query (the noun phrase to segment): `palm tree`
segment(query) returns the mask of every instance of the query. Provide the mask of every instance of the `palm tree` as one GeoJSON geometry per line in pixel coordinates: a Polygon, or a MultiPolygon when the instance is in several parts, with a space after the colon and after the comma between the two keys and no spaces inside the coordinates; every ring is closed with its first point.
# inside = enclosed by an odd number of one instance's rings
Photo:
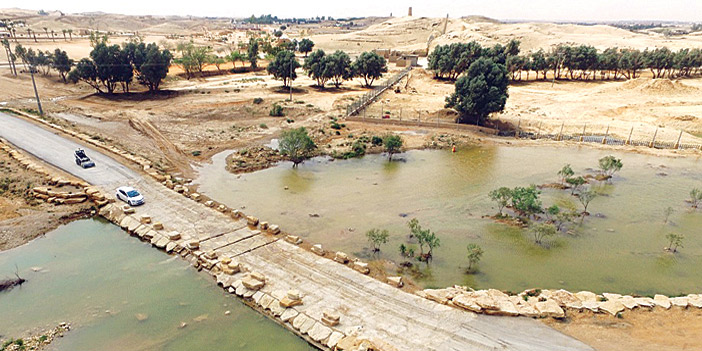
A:
{"type": "Polygon", "coordinates": [[[66,29],[62,29],[62,32],[64,37],[64,41],[66,41],[66,34],[67,30],[66,29]]]}
{"type": "Polygon", "coordinates": [[[72,31],[73,31],[72,29],[68,29],[67,32],[69,33],[69,37],[72,42],[72,31]]]}
{"type": "Polygon", "coordinates": [[[51,35],[52,41],[56,42],[55,41],[55,31],[53,30],[51,30],[51,35]]]}
{"type": "Polygon", "coordinates": [[[49,38],[48,32],[48,28],[47,27],[43,27],[44,32],[45,31],[47,38],[49,38]]]}

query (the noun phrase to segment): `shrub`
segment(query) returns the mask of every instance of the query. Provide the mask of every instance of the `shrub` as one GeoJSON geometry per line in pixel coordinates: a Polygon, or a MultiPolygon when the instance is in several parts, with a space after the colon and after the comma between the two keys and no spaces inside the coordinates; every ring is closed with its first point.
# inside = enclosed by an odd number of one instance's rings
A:
{"type": "Polygon", "coordinates": [[[196,151],[192,151],[191,154],[196,157],[201,155],[201,151],[197,150],[196,151]]]}
{"type": "Polygon", "coordinates": [[[263,99],[259,97],[255,98],[253,100],[254,105],[255,104],[261,104],[263,101],[263,99]]]}
{"type": "Polygon", "coordinates": [[[263,129],[268,129],[268,126],[264,123],[262,123],[258,126],[263,129]]]}
{"type": "Polygon", "coordinates": [[[283,111],[283,107],[277,104],[273,104],[269,113],[270,116],[276,117],[280,117],[285,116],[284,112],[283,111]]]}
{"type": "Polygon", "coordinates": [[[377,136],[373,136],[371,139],[371,143],[375,146],[379,146],[383,144],[383,139],[381,137],[377,136]]]}
{"type": "Polygon", "coordinates": [[[341,125],[334,121],[331,124],[331,128],[336,130],[340,130],[342,128],[341,125]]]}

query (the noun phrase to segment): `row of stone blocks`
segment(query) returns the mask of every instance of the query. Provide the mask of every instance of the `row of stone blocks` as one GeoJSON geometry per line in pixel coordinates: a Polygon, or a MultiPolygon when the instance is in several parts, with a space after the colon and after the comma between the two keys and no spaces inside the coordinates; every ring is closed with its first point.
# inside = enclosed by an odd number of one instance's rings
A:
{"type": "Polygon", "coordinates": [[[678,297],[669,297],[662,295],[656,295],[652,298],[606,293],[600,295],[587,291],[572,293],[565,290],[527,290],[516,295],[509,295],[494,289],[473,291],[463,287],[456,286],[445,289],[427,289],[417,292],[418,295],[434,301],[440,303],[478,313],[511,316],[541,317],[564,318],[567,310],[580,311],[587,310],[596,313],[608,313],[614,316],[624,311],[639,308],[658,308],[669,309],[673,306],[702,308],[702,295],[694,294],[678,297]]]}

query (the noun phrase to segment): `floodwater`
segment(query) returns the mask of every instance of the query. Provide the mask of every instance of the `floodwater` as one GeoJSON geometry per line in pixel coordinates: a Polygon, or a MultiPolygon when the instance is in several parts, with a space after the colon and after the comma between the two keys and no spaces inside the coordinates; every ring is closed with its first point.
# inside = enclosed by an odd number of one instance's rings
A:
{"type": "Polygon", "coordinates": [[[0,253],[0,277],[13,276],[17,264],[20,275],[29,281],[21,286],[0,294],[0,339],[25,335],[29,330],[35,333],[54,327],[62,322],[72,322],[73,329],[62,338],[56,339],[49,349],[78,351],[85,350],[284,350],[289,351],[312,350],[305,342],[279,325],[259,314],[219,288],[204,274],[198,273],[184,261],[167,255],[127,235],[118,227],[101,220],[81,220],[62,227],[21,247],[0,253]],[[188,325],[179,329],[183,322],[188,325]]]}
{"type": "MultiPolygon", "coordinates": [[[[366,259],[378,257],[400,263],[399,244],[408,243],[407,221],[416,217],[423,226],[436,232],[441,242],[430,265],[418,264],[421,275],[414,278],[425,287],[443,287],[455,284],[515,291],[531,288],[556,288],[642,294],[702,292],[702,210],[691,211],[685,200],[693,187],[702,187],[702,161],[696,158],[668,158],[585,148],[477,146],[461,149],[456,154],[449,151],[411,151],[396,157],[399,161],[388,162],[384,155],[369,155],[359,159],[332,162],[324,157],[311,160],[294,169],[286,162],[272,168],[244,175],[232,175],[224,169],[225,153],[215,155],[212,164],[202,166],[198,180],[199,191],[234,208],[244,207],[244,212],[275,224],[312,242],[322,244],[328,249],[345,251],[366,259]],[[496,214],[497,208],[488,198],[488,191],[502,186],[515,187],[558,182],[557,171],[569,162],[577,174],[596,173],[598,159],[609,154],[620,157],[625,165],[610,184],[595,182],[594,186],[602,195],[594,199],[588,209],[591,214],[581,226],[574,226],[571,234],[562,233],[550,241],[547,248],[535,244],[528,232],[482,217],[496,214]],[[382,246],[379,256],[371,256],[364,233],[373,227],[390,230],[390,241],[382,246]],[[476,274],[466,274],[468,243],[479,244],[485,251],[476,274]],[[667,243],[665,235],[671,232],[685,234],[684,247],[675,255],[662,252],[667,243]],[[669,206],[674,210],[666,224],[664,211],[669,206]]],[[[554,203],[581,206],[568,190],[543,189],[542,200],[546,207],[554,203]]]]}

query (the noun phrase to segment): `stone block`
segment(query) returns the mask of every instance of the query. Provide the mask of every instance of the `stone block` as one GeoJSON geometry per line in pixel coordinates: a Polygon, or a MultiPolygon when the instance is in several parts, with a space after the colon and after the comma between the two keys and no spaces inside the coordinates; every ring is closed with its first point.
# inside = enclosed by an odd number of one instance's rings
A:
{"type": "Polygon", "coordinates": [[[185,245],[186,249],[191,250],[195,250],[199,249],[199,244],[200,244],[198,240],[190,240],[185,243],[185,245]]]}
{"type": "Polygon", "coordinates": [[[123,213],[126,214],[131,214],[135,213],[135,209],[128,205],[123,205],[122,208],[123,213]]]}
{"type": "Polygon", "coordinates": [[[314,341],[319,342],[326,339],[327,338],[331,335],[332,331],[331,329],[319,323],[315,323],[312,328],[308,331],[308,334],[314,341]]]}
{"type": "Polygon", "coordinates": [[[260,220],[256,217],[252,216],[248,216],[246,217],[247,221],[247,225],[251,227],[255,227],[258,225],[259,221],[260,220]]]}
{"type": "Polygon", "coordinates": [[[281,306],[287,308],[299,305],[302,305],[302,300],[299,291],[293,289],[288,291],[284,297],[279,302],[281,306]]]}
{"type": "Polygon", "coordinates": [[[205,202],[204,201],[204,205],[208,207],[213,207],[215,205],[214,201],[210,200],[209,200],[205,202]]]}
{"type": "Polygon", "coordinates": [[[622,312],[626,309],[624,305],[621,303],[619,299],[612,299],[607,301],[601,302],[599,304],[599,309],[608,313],[609,313],[614,316],[618,313],[622,312]]]}
{"type": "Polygon", "coordinates": [[[259,225],[260,229],[263,230],[267,230],[269,227],[269,223],[265,221],[261,221],[259,225]]]}
{"type": "Polygon", "coordinates": [[[201,195],[197,193],[193,193],[188,196],[193,200],[198,201],[200,201],[201,197],[201,195]]]}
{"type": "Polygon", "coordinates": [[[217,252],[216,252],[213,250],[208,250],[204,255],[204,257],[210,260],[213,260],[217,258],[218,256],[217,252]]]}
{"type": "Polygon", "coordinates": [[[363,274],[369,274],[370,272],[370,270],[367,263],[359,261],[355,261],[353,265],[353,269],[363,274]]]}
{"type": "Polygon", "coordinates": [[[150,215],[145,214],[140,216],[140,222],[143,224],[150,224],[152,220],[150,215]]]}
{"type": "Polygon", "coordinates": [[[311,251],[316,254],[322,256],[325,254],[325,250],[323,249],[321,244],[316,244],[311,247],[311,251]]]}
{"type": "Polygon", "coordinates": [[[156,230],[163,230],[164,228],[163,224],[160,222],[154,222],[152,226],[153,229],[156,230]]]}
{"type": "Polygon", "coordinates": [[[577,293],[575,293],[575,297],[576,297],[582,302],[590,301],[591,302],[597,302],[597,295],[594,293],[587,291],[581,291],[577,293]]]}
{"type": "Polygon", "coordinates": [[[670,301],[673,306],[679,306],[677,307],[687,308],[689,304],[689,298],[687,297],[672,297],[674,298],[670,298],[670,301]]]}
{"type": "Polygon", "coordinates": [[[254,274],[250,274],[245,277],[241,281],[244,286],[245,287],[250,290],[254,290],[255,291],[261,289],[265,284],[265,279],[263,280],[259,280],[254,274]]]}
{"type": "Polygon", "coordinates": [[[303,315],[302,313],[297,315],[293,320],[292,318],[292,325],[296,330],[300,330],[303,325],[307,323],[312,319],[310,318],[304,314],[303,315]]]}
{"type": "Polygon", "coordinates": [[[334,261],[344,264],[348,263],[349,260],[348,255],[342,252],[336,252],[334,259],[334,261]]]}
{"type": "Polygon", "coordinates": [[[166,235],[169,240],[173,241],[178,240],[181,238],[181,234],[179,232],[173,231],[166,235]]]}
{"type": "Polygon", "coordinates": [[[227,211],[227,207],[224,205],[219,205],[217,208],[218,211],[221,212],[225,212],[227,211]]]}
{"type": "Polygon", "coordinates": [[[404,284],[401,276],[389,276],[391,277],[387,277],[387,283],[391,285],[398,288],[401,288],[404,284]]]}
{"type": "Polygon", "coordinates": [[[266,280],[265,276],[262,274],[258,272],[251,272],[250,275],[253,278],[262,282],[265,282],[266,280]]]}
{"type": "Polygon", "coordinates": [[[661,307],[665,309],[669,309],[672,305],[670,300],[667,296],[656,294],[653,299],[655,305],[661,307]]]}
{"type": "Polygon", "coordinates": [[[298,236],[291,235],[287,235],[285,238],[285,242],[286,241],[293,244],[298,245],[302,243],[302,239],[298,236]]]}
{"type": "Polygon", "coordinates": [[[565,313],[561,307],[553,300],[546,300],[548,301],[537,302],[534,306],[539,312],[541,316],[545,317],[560,318],[565,318],[565,313]]]}
{"type": "Polygon", "coordinates": [[[288,308],[284,310],[285,311],[281,314],[280,318],[283,322],[287,322],[295,317],[300,313],[294,309],[290,308],[288,308]]]}
{"type": "Polygon", "coordinates": [[[270,225],[268,228],[268,232],[271,234],[276,235],[280,233],[281,232],[279,226],[277,225],[270,225]]]}
{"type": "Polygon", "coordinates": [[[337,345],[337,344],[344,336],[342,333],[335,331],[333,332],[332,332],[328,339],[326,343],[326,346],[332,349],[337,345]]]}
{"type": "Polygon", "coordinates": [[[462,294],[455,297],[451,300],[454,305],[467,310],[478,313],[482,311],[482,308],[475,301],[474,297],[470,294],[462,294]]]}
{"type": "Polygon", "coordinates": [[[338,325],[340,321],[340,315],[337,313],[333,311],[325,310],[322,317],[322,322],[328,326],[332,327],[338,325]]]}
{"type": "Polygon", "coordinates": [[[243,217],[243,213],[239,210],[235,210],[231,212],[231,217],[234,219],[238,219],[242,217],[243,217]]]}

